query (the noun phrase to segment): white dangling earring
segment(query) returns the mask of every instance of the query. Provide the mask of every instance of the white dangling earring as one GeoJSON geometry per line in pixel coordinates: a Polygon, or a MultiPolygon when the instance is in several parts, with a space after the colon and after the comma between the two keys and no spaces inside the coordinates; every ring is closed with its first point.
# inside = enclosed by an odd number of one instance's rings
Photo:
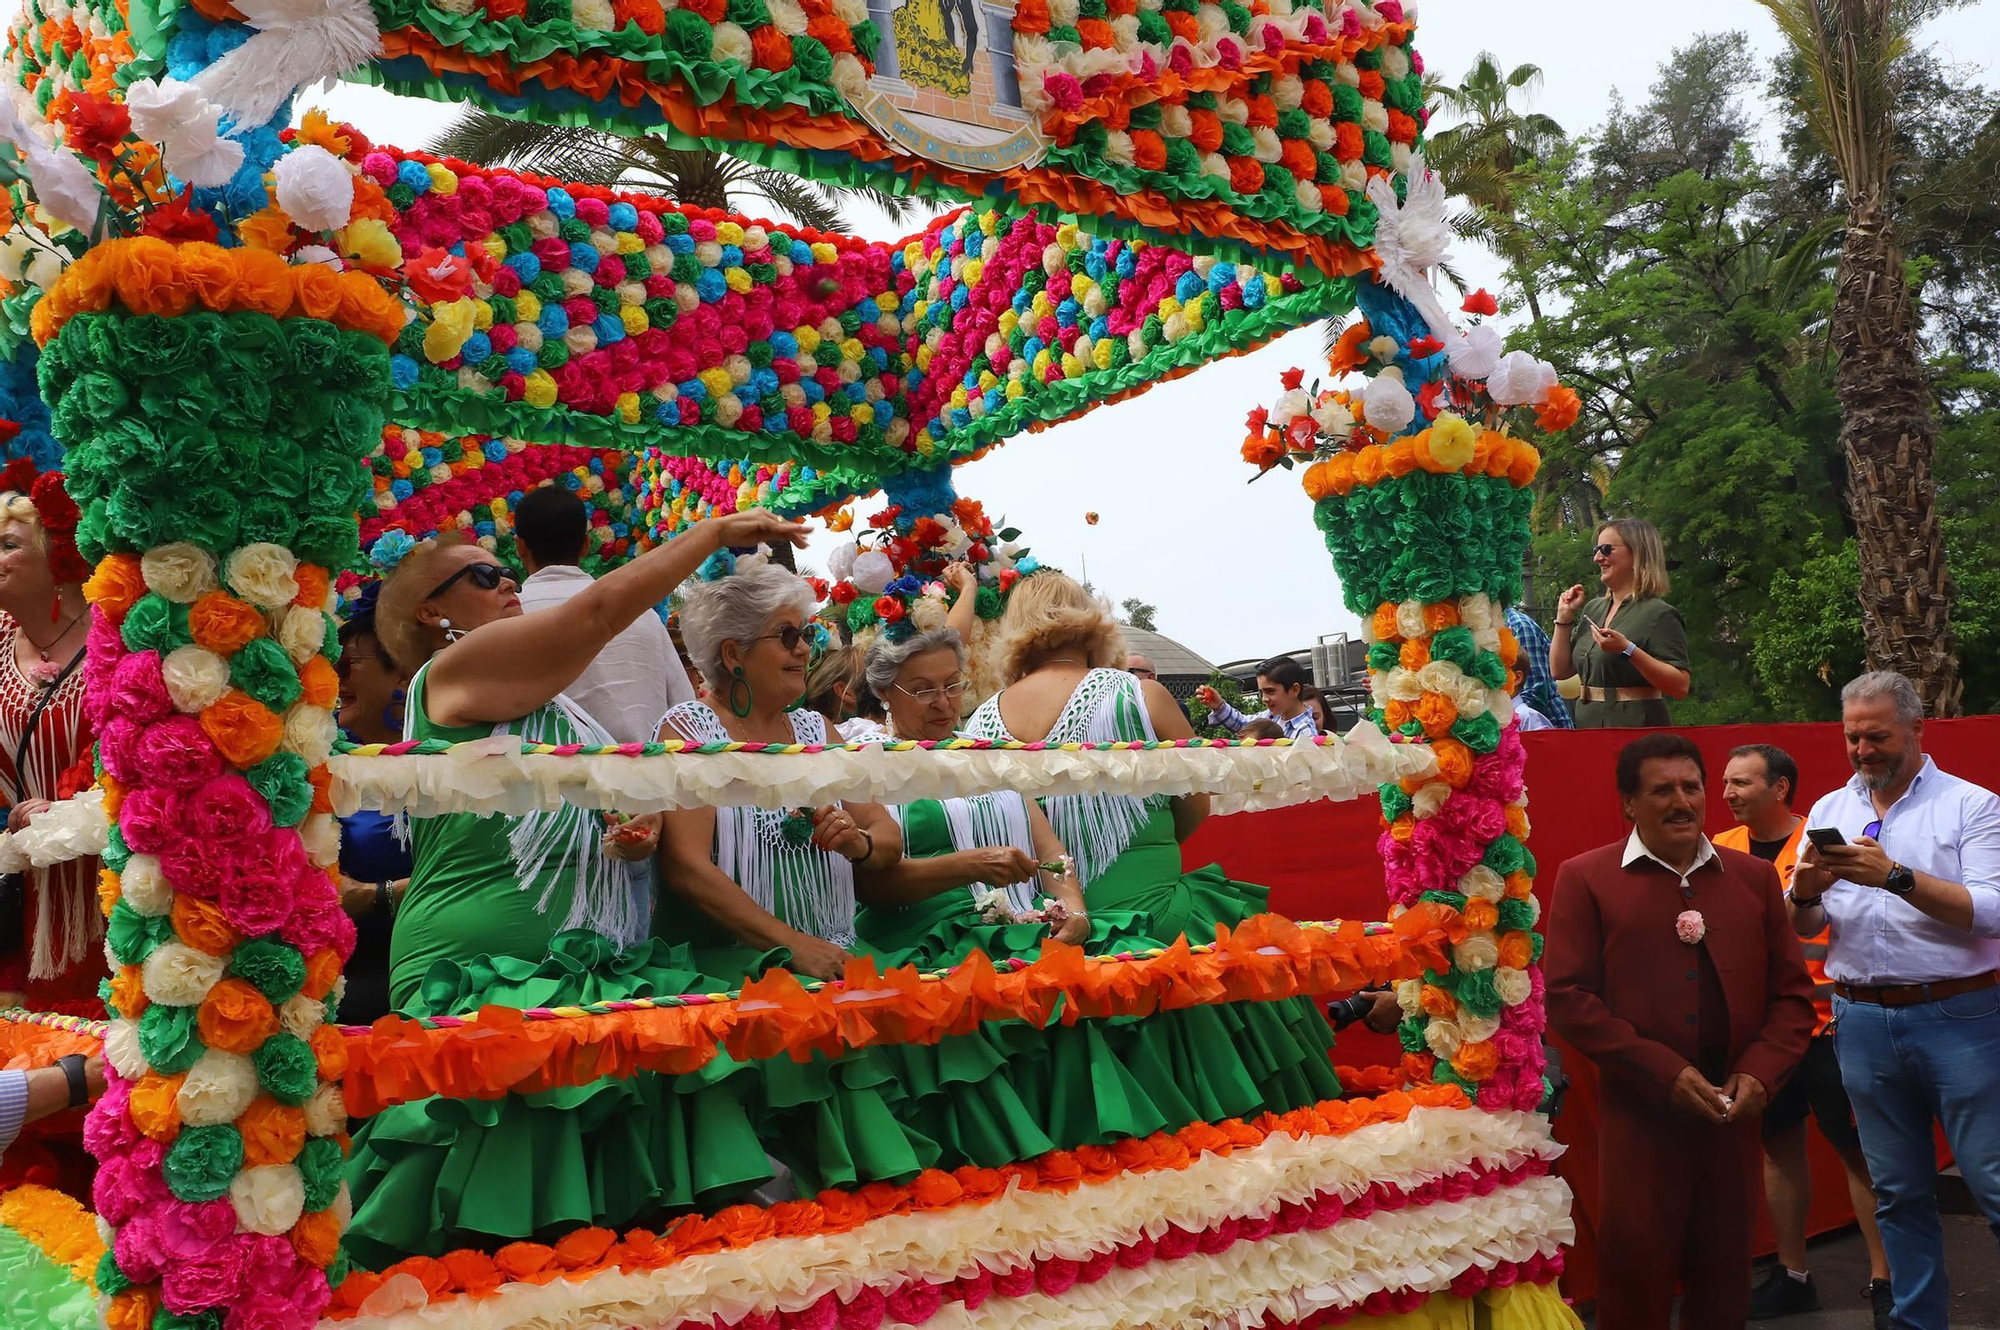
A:
{"type": "Polygon", "coordinates": [[[439,621],[439,625],[448,644],[457,641],[465,635],[464,630],[454,630],[449,618],[444,618],[439,621]]]}

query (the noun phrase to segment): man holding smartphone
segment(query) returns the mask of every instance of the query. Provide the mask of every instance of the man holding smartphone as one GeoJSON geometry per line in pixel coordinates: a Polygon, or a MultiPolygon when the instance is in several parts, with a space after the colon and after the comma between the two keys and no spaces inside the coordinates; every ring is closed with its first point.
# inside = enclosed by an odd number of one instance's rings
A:
{"type": "Polygon", "coordinates": [[[1941,1124],[1969,1190],[1996,1232],[2000,1234],[2000,1012],[2000,796],[1942,771],[1922,753],[1923,707],[1913,684],[1900,674],[1879,670],[1854,679],[1842,691],[1843,723],[1854,779],[1815,803],[1787,902],[1794,929],[1802,938],[1829,929],[1827,972],[1834,984],[1835,1045],[1877,1199],[1877,1218],[1890,1266],[1894,1324],[1901,1330],[1945,1330],[1949,1297],[1937,1200],[1933,1121],[1941,1124]]]}

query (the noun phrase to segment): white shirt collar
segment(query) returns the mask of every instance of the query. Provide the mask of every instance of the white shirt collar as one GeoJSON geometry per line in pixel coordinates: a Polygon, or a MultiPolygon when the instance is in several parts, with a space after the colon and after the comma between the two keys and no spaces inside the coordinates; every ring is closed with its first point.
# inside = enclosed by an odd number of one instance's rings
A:
{"type": "Polygon", "coordinates": [[[1685,874],[1662,859],[1647,848],[1635,826],[1629,834],[1621,863],[1623,867],[1630,867],[1641,859],[1650,859],[1683,879],[1717,856],[1712,844],[1705,835],[1701,838],[1694,861],[1685,874]]]}
{"type": "MultiPolygon", "coordinates": [[[[1918,772],[1897,802],[1911,798],[1925,785],[1927,778],[1936,773],[1938,769],[1929,755],[1925,754],[1918,772]]],[[[1847,789],[1872,803],[1872,793],[1858,771],[1847,782],[1847,789]]]]}
{"type": "Polygon", "coordinates": [[[548,565],[529,575],[525,582],[548,583],[574,581],[593,581],[592,576],[576,565],[548,565]]]}

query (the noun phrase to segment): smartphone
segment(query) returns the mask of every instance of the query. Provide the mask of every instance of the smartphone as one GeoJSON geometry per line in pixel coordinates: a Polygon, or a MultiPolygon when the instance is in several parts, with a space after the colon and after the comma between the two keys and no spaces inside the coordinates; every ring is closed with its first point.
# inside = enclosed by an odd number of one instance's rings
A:
{"type": "Polygon", "coordinates": [[[1836,828],[1808,828],[1806,834],[1814,846],[1822,850],[1841,847],[1847,844],[1842,833],[1836,828]]]}

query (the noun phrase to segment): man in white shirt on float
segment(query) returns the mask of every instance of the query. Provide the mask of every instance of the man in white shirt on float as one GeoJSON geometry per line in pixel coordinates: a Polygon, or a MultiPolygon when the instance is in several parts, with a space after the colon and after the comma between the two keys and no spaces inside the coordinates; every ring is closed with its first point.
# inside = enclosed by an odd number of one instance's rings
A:
{"type": "MultiPolygon", "coordinates": [[[[670,707],[695,697],[665,623],[655,614],[645,614],[616,636],[564,692],[620,743],[652,741],[656,725],[670,707]]],[[[557,483],[534,490],[524,496],[515,513],[516,548],[527,575],[519,587],[522,610],[530,612],[560,604],[590,585],[594,578],[579,566],[587,547],[589,518],[586,506],[576,494],[557,483]]]]}
{"type": "Polygon", "coordinates": [[[1807,840],[1786,898],[1795,930],[1803,938],[1830,929],[1826,973],[1833,982],[1834,1047],[1876,1193],[1878,1221],[1890,1268],[1892,1323],[1900,1330],[1945,1330],[1950,1306],[1936,1188],[1933,1122],[1941,1124],[1968,1188],[1996,1234],[2000,1234],[2000,921],[2000,796],[1942,771],[1922,752],[1923,708],[1913,684],[1898,673],[1878,670],[1851,681],[1842,692],[1843,726],[1854,779],[1817,801],[1806,820],[1807,840]]]}

